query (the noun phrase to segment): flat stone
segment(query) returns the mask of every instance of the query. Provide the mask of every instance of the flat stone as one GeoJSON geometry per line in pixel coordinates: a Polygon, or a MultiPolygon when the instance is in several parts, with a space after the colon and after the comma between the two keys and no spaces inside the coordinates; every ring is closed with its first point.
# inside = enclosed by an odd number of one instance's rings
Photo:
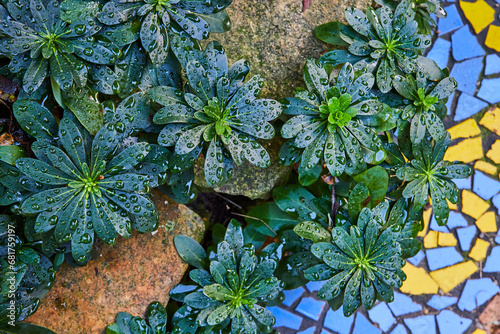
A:
{"type": "Polygon", "coordinates": [[[496,166],[489,163],[485,161],[481,160],[479,160],[474,164],[474,168],[475,170],[479,170],[486,173],[491,175],[495,175],[497,172],[498,171],[496,166]]]}
{"type": "Polygon", "coordinates": [[[485,201],[474,193],[467,190],[462,190],[462,212],[476,219],[478,219],[489,209],[490,205],[485,201]]]}
{"type": "Polygon", "coordinates": [[[457,185],[458,189],[462,190],[465,189],[471,189],[472,179],[471,175],[470,177],[462,179],[453,179],[452,181],[457,185]]]}
{"type": "Polygon", "coordinates": [[[500,272],[500,246],[495,246],[492,250],[486,261],[486,263],[483,269],[483,272],[491,273],[496,272],[500,272]]]}
{"type": "Polygon", "coordinates": [[[496,294],[500,291],[500,288],[489,278],[481,278],[479,279],[472,279],[467,281],[465,285],[460,298],[457,305],[460,310],[463,311],[465,310],[470,312],[481,306],[496,294]]]}
{"type": "Polygon", "coordinates": [[[439,232],[438,237],[438,246],[445,247],[452,246],[456,246],[457,244],[457,240],[453,234],[454,233],[445,233],[439,232]]]}
{"type": "Polygon", "coordinates": [[[456,230],[460,245],[460,248],[464,251],[469,251],[471,243],[474,238],[476,234],[477,229],[476,226],[472,225],[464,228],[460,228],[456,230]]]}
{"type": "MultiPolygon", "coordinates": [[[[450,132],[451,140],[462,138],[469,138],[478,136],[480,134],[480,130],[475,120],[470,118],[463,122],[452,127],[448,129],[449,134],[450,132]]],[[[461,116],[459,115],[459,117],[463,117],[461,116]]]]}
{"type": "Polygon", "coordinates": [[[468,256],[476,261],[481,261],[486,258],[487,252],[490,245],[489,242],[486,241],[482,239],[478,238],[475,243],[475,244],[472,248],[468,256]]]}
{"type": "MultiPolygon", "coordinates": [[[[497,294],[486,307],[483,311],[478,318],[485,328],[491,334],[498,334],[498,329],[496,325],[500,322],[500,294],[497,294]],[[496,328],[496,332],[492,329],[496,328]]],[[[482,334],[487,334],[484,330],[482,334]]]]}
{"type": "Polygon", "coordinates": [[[423,240],[423,245],[425,249],[427,249],[436,248],[438,245],[438,232],[434,231],[429,231],[423,240]]]}
{"type": "Polygon", "coordinates": [[[477,98],[478,97],[490,103],[490,104],[494,104],[500,102],[500,96],[498,93],[500,89],[500,78],[494,78],[492,79],[483,79],[481,85],[481,86],[477,94],[477,98]]]}
{"type": "Polygon", "coordinates": [[[440,311],[452,305],[456,304],[458,299],[457,297],[443,296],[434,295],[427,303],[427,305],[433,308],[438,311],[440,311]]]}
{"type": "Polygon", "coordinates": [[[329,307],[327,303],[323,301],[319,301],[314,299],[310,297],[305,297],[307,298],[302,298],[299,304],[296,308],[296,312],[297,311],[310,318],[317,321],[319,319],[322,312],[325,307],[329,307]]]}
{"type": "Polygon", "coordinates": [[[498,135],[500,135],[500,108],[495,108],[492,110],[488,110],[483,116],[479,123],[480,124],[498,135]]]}
{"type": "Polygon", "coordinates": [[[344,316],[342,308],[341,308],[336,311],[331,310],[333,309],[329,309],[325,317],[324,323],[324,327],[325,327],[341,334],[349,334],[351,330],[352,324],[353,324],[355,315],[360,313],[356,313],[348,317],[344,316]]]}
{"type": "Polygon", "coordinates": [[[388,305],[392,312],[396,317],[407,314],[418,312],[422,310],[422,306],[418,304],[413,302],[411,298],[401,293],[394,292],[394,301],[388,304],[388,305]]]}
{"type": "Polygon", "coordinates": [[[414,266],[418,266],[422,260],[425,256],[425,254],[422,249],[416,255],[412,257],[407,259],[407,261],[414,265],[414,266]]]}
{"type": "Polygon", "coordinates": [[[461,1],[460,4],[461,7],[465,16],[474,28],[476,34],[480,33],[481,31],[494,21],[495,17],[495,10],[490,6],[483,0],[478,0],[474,2],[469,2],[461,1]]]}
{"type": "Polygon", "coordinates": [[[499,165],[500,163],[500,140],[496,140],[492,145],[490,149],[486,154],[487,157],[492,160],[495,164],[499,165]]]}
{"type": "Polygon", "coordinates": [[[455,247],[441,247],[427,250],[426,255],[427,262],[430,270],[433,271],[454,265],[463,261],[462,254],[458,253],[455,247]]]}
{"type": "Polygon", "coordinates": [[[453,3],[452,5],[445,7],[445,9],[447,13],[447,18],[445,19],[440,19],[438,23],[438,29],[439,35],[443,35],[450,32],[455,30],[463,26],[463,23],[456,7],[453,3]]]}
{"type": "Polygon", "coordinates": [[[486,46],[493,49],[497,51],[500,51],[500,27],[494,25],[490,25],[488,32],[486,36],[485,43],[486,46]]]}
{"type": "Polygon", "coordinates": [[[433,45],[431,49],[426,56],[426,57],[435,61],[440,68],[446,68],[448,63],[450,52],[451,44],[452,43],[448,41],[441,38],[437,38],[433,45]]]}
{"type": "Polygon", "coordinates": [[[436,282],[432,279],[424,268],[416,267],[409,263],[407,263],[402,269],[405,273],[407,277],[400,289],[400,291],[406,294],[416,295],[429,294],[435,294],[438,292],[439,288],[436,282]]]}
{"type": "Polygon", "coordinates": [[[495,74],[500,72],[500,58],[498,55],[494,54],[489,54],[486,58],[486,64],[484,74],[487,75],[495,74]]]}
{"type": "Polygon", "coordinates": [[[452,53],[455,60],[459,61],[485,55],[485,52],[474,35],[470,32],[469,27],[466,25],[454,32],[451,38],[452,42],[452,53]]]}
{"type": "Polygon", "coordinates": [[[483,151],[481,137],[475,137],[477,138],[465,139],[457,144],[452,146],[448,148],[447,152],[445,153],[444,160],[451,161],[461,161],[467,163],[483,158],[483,151]]]}
{"type": "Polygon", "coordinates": [[[437,334],[436,330],[435,317],[434,315],[422,315],[424,316],[419,316],[415,318],[404,319],[404,322],[409,329],[412,334],[423,334],[421,333],[430,334],[437,334]]]}
{"type": "Polygon", "coordinates": [[[299,316],[292,313],[284,309],[277,306],[267,307],[267,308],[274,316],[276,320],[274,327],[278,328],[279,327],[284,327],[296,330],[300,328],[303,319],[299,316]]]}
{"type": "Polygon", "coordinates": [[[316,327],[311,327],[303,331],[296,333],[299,334],[314,334],[316,329],[316,327]]]}
{"type": "Polygon", "coordinates": [[[390,334],[406,334],[408,333],[407,330],[403,324],[398,324],[391,332],[390,334]]]}
{"type": "Polygon", "coordinates": [[[353,333],[374,334],[380,334],[383,332],[382,331],[369,322],[366,318],[362,313],[358,312],[356,318],[354,326],[353,333]]]}
{"type": "Polygon", "coordinates": [[[447,225],[446,225],[449,230],[451,230],[458,227],[464,227],[468,226],[468,222],[467,221],[460,212],[452,211],[450,211],[447,225]]]}
{"type": "Polygon", "coordinates": [[[180,282],[186,270],[187,266],[178,255],[173,242],[175,235],[186,235],[201,241],[205,231],[205,224],[198,215],[185,206],[174,202],[157,190],[153,190],[153,199],[160,218],[160,227],[156,233],[139,234],[134,232],[129,239],[119,238],[115,246],[99,243],[94,246],[90,260],[85,266],[77,268],[68,266],[65,262],[60,268],[54,286],[42,301],[38,311],[27,320],[31,323],[49,328],[58,333],[103,333],[106,326],[115,322],[117,312],[127,312],[134,315],[143,315],[151,302],[158,301],[165,305],[169,299],[168,291],[180,282]],[[167,231],[164,226],[169,226],[173,228],[167,231]]]}
{"type": "Polygon", "coordinates": [[[453,266],[431,272],[430,271],[430,276],[437,282],[441,290],[445,293],[447,293],[457,286],[478,270],[477,266],[475,265],[473,261],[467,261],[453,266]]]}
{"type": "Polygon", "coordinates": [[[475,171],[474,176],[474,180],[473,189],[474,193],[475,193],[485,200],[489,200],[500,191],[500,182],[497,181],[479,171],[475,171]]]}
{"type": "Polygon", "coordinates": [[[368,313],[370,320],[374,323],[378,324],[379,328],[386,332],[390,329],[396,320],[392,314],[389,308],[385,302],[381,302],[373,307],[368,313]]]}
{"type": "Polygon", "coordinates": [[[496,232],[497,230],[496,216],[494,212],[492,211],[488,211],[479,218],[475,223],[481,232],[486,233],[496,232]]]}
{"type": "Polygon", "coordinates": [[[459,316],[453,312],[449,310],[443,310],[440,314],[436,316],[436,319],[440,333],[446,333],[461,334],[465,332],[469,328],[472,323],[472,319],[463,318],[459,316]]]}
{"type": "Polygon", "coordinates": [[[445,225],[442,226],[438,225],[436,220],[434,216],[434,214],[431,219],[430,228],[430,229],[434,231],[448,233],[449,231],[448,227],[445,225]]]}
{"type": "MultiPolygon", "coordinates": [[[[476,88],[476,83],[478,78],[473,76],[468,77],[457,78],[459,88],[467,89],[471,94],[464,92],[459,96],[455,112],[454,121],[461,121],[467,119],[476,114],[482,110],[488,107],[487,103],[475,97],[470,95],[474,93],[476,88]]],[[[467,69],[467,71],[472,72],[476,70],[474,69],[467,69]]],[[[481,65],[475,64],[470,64],[470,66],[479,66],[481,65]]],[[[464,75],[464,73],[462,72],[457,75],[464,75]]],[[[468,61],[472,63],[472,60],[468,61]]],[[[474,76],[477,73],[473,73],[474,76]]],[[[475,72],[479,73],[479,71],[475,72]]]]}
{"type": "Polygon", "coordinates": [[[291,290],[284,290],[285,299],[283,302],[284,305],[289,306],[290,306],[301,297],[306,290],[302,287],[299,287],[299,288],[291,290]]]}

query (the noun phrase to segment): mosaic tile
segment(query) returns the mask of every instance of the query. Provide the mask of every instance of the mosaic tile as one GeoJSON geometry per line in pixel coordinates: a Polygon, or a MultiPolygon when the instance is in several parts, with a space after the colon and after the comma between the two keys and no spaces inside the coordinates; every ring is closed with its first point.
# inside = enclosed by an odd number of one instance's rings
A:
{"type": "Polygon", "coordinates": [[[434,231],[448,233],[449,231],[448,227],[445,225],[442,226],[438,225],[436,220],[433,215],[431,219],[430,227],[429,228],[434,231]]]}
{"type": "Polygon", "coordinates": [[[474,193],[467,190],[462,190],[462,212],[476,219],[480,218],[488,209],[490,206],[488,203],[474,193]]]}
{"type": "Polygon", "coordinates": [[[452,111],[452,109],[451,107],[455,97],[456,93],[457,92],[453,92],[449,97],[448,100],[445,105],[447,109],[447,115],[451,115],[452,111]]]}
{"type": "MultiPolygon", "coordinates": [[[[476,114],[482,110],[488,107],[487,103],[470,95],[464,92],[458,98],[457,106],[455,112],[454,121],[461,121],[467,119],[472,116],[476,114]]],[[[471,91],[471,94],[473,94],[475,90],[477,77],[476,79],[471,78],[466,80],[462,79],[464,81],[458,83],[459,87],[465,88],[471,91]],[[474,81],[474,86],[470,85],[474,81]]]]}
{"type": "Polygon", "coordinates": [[[465,189],[471,189],[472,179],[472,177],[467,177],[469,178],[461,179],[453,179],[452,181],[457,185],[458,189],[462,190],[465,189]]]}
{"type": "Polygon", "coordinates": [[[438,232],[434,231],[429,231],[423,240],[423,246],[427,249],[435,248],[437,247],[438,237],[438,232]]]}
{"type": "Polygon", "coordinates": [[[299,334],[314,334],[316,329],[316,327],[311,327],[303,331],[296,333],[299,334]]]}
{"type": "Polygon", "coordinates": [[[382,302],[373,307],[372,309],[367,312],[371,321],[379,325],[379,328],[386,332],[390,329],[396,320],[392,314],[389,308],[386,303],[382,302]]]}
{"type": "Polygon", "coordinates": [[[474,175],[474,179],[473,192],[481,197],[486,200],[490,199],[500,191],[500,182],[491,178],[491,177],[479,171],[475,171],[474,175]]]}
{"type": "Polygon", "coordinates": [[[497,195],[492,198],[492,203],[497,209],[499,214],[500,214],[500,194],[497,195]]]}
{"type": "Polygon", "coordinates": [[[305,291],[306,290],[302,287],[299,287],[299,288],[292,290],[287,290],[283,291],[285,296],[285,300],[283,302],[284,305],[289,306],[290,306],[297,300],[302,296],[305,291]]]}
{"type": "Polygon", "coordinates": [[[480,134],[480,130],[475,120],[473,119],[467,119],[467,120],[448,129],[448,131],[450,134],[452,140],[460,138],[467,138],[474,137],[480,134]]]}
{"type": "Polygon", "coordinates": [[[433,294],[437,293],[439,289],[437,284],[430,276],[424,268],[416,267],[409,263],[407,263],[402,269],[405,273],[407,277],[400,289],[401,292],[412,295],[433,294]]]}
{"type": "Polygon", "coordinates": [[[481,137],[475,137],[477,138],[465,139],[453,146],[449,147],[444,157],[444,160],[452,161],[461,161],[465,163],[473,162],[473,161],[481,159],[483,156],[482,142],[481,137]]]}
{"type": "Polygon", "coordinates": [[[476,34],[480,32],[495,20],[495,10],[490,6],[483,0],[478,0],[474,2],[470,2],[460,1],[460,5],[463,11],[464,15],[473,27],[476,34]]]}
{"type": "MultiPolygon", "coordinates": [[[[486,55],[485,54],[485,51],[478,42],[475,36],[469,30],[468,26],[464,26],[453,33],[451,38],[452,42],[452,51],[453,57],[456,61],[460,61],[486,55]]],[[[482,60],[482,57],[477,59],[482,60]]],[[[454,65],[457,66],[457,64],[454,65]]]]}
{"type": "Polygon", "coordinates": [[[486,261],[485,265],[483,269],[483,272],[491,273],[492,272],[500,272],[500,246],[495,246],[492,250],[486,261]]]}
{"type": "Polygon", "coordinates": [[[500,89],[500,78],[495,78],[491,79],[483,79],[479,90],[476,96],[492,104],[500,102],[500,94],[498,94],[498,93],[500,89]]]}
{"type": "Polygon", "coordinates": [[[426,315],[422,316],[419,316],[415,318],[404,319],[404,322],[409,329],[412,334],[423,334],[421,333],[430,334],[437,334],[436,330],[435,317],[434,315],[426,315]]]}
{"type": "Polygon", "coordinates": [[[457,211],[458,209],[458,205],[450,202],[447,198],[446,201],[448,205],[450,210],[454,210],[457,211]]]}
{"type": "Polygon", "coordinates": [[[500,291],[500,288],[489,278],[479,278],[481,279],[468,280],[465,285],[460,298],[457,305],[460,310],[472,311],[486,302],[497,293],[500,291]]]}
{"type": "Polygon", "coordinates": [[[433,308],[438,311],[440,311],[452,305],[456,304],[458,299],[457,297],[443,296],[434,295],[427,303],[427,305],[433,308]]]}
{"type": "Polygon", "coordinates": [[[436,316],[436,319],[440,334],[441,333],[446,333],[461,334],[465,332],[469,328],[472,323],[472,320],[465,318],[463,318],[453,312],[449,310],[443,310],[440,314],[436,316]]]}
{"type": "Polygon", "coordinates": [[[479,57],[463,61],[463,62],[455,64],[452,69],[450,75],[455,78],[458,84],[457,89],[468,94],[464,96],[460,95],[455,112],[455,116],[454,120],[458,121],[466,119],[470,115],[477,113],[480,109],[481,101],[476,99],[472,96],[475,92],[477,87],[477,82],[482,69],[482,64],[483,58],[479,57]],[[467,108],[471,108],[471,111],[467,111],[467,108]]]}
{"type": "Polygon", "coordinates": [[[407,330],[403,324],[398,324],[393,330],[390,334],[406,334],[408,333],[407,330]]]}
{"type": "Polygon", "coordinates": [[[415,256],[407,259],[407,261],[411,263],[412,265],[417,266],[419,265],[422,260],[425,256],[425,253],[422,251],[424,250],[420,250],[415,256]]]}
{"type": "Polygon", "coordinates": [[[320,333],[321,334],[331,334],[331,332],[323,329],[322,330],[320,333]]]}
{"type": "Polygon", "coordinates": [[[460,212],[452,211],[450,211],[447,225],[446,225],[449,230],[451,230],[458,227],[464,227],[468,226],[468,222],[467,221],[460,212]]]}
{"type": "Polygon", "coordinates": [[[467,261],[453,266],[431,272],[429,274],[436,282],[440,288],[444,293],[447,293],[457,286],[473,274],[478,270],[477,266],[475,265],[473,261],[467,261]]]}
{"type": "Polygon", "coordinates": [[[320,316],[323,311],[324,308],[329,306],[326,302],[316,300],[310,297],[305,297],[307,298],[302,298],[300,302],[296,308],[296,312],[297,311],[310,318],[314,320],[319,320],[320,316]]]}
{"type": "Polygon", "coordinates": [[[491,48],[497,51],[500,51],[500,27],[494,25],[490,25],[486,36],[485,43],[486,46],[491,48]]]}
{"type": "Polygon", "coordinates": [[[497,172],[497,168],[496,166],[484,161],[480,160],[474,164],[474,168],[475,170],[479,170],[486,173],[491,175],[495,175],[497,172]]]}
{"type": "Polygon", "coordinates": [[[441,68],[446,68],[448,63],[449,57],[450,52],[451,42],[438,37],[434,43],[432,48],[426,56],[426,57],[435,61],[437,65],[441,68]]]}
{"type": "Polygon", "coordinates": [[[396,317],[407,314],[422,311],[422,306],[418,304],[413,302],[411,298],[403,294],[394,291],[394,301],[388,304],[388,305],[392,312],[396,317]]]}
{"type": "Polygon", "coordinates": [[[438,246],[444,247],[451,246],[456,246],[457,244],[457,240],[453,234],[454,233],[445,233],[439,232],[438,237],[438,246]]]}
{"type": "Polygon", "coordinates": [[[496,140],[493,144],[490,149],[486,154],[486,156],[490,159],[496,164],[500,164],[500,140],[496,140]]]}
{"type": "Polygon", "coordinates": [[[469,251],[471,246],[471,243],[474,238],[476,234],[477,229],[476,226],[472,225],[464,228],[460,228],[456,230],[460,245],[460,248],[464,251],[469,251]]]}
{"type": "Polygon", "coordinates": [[[325,281],[312,281],[306,284],[306,288],[311,292],[315,291],[319,291],[320,288],[324,285],[325,281]]]}
{"type": "Polygon", "coordinates": [[[491,54],[486,57],[486,64],[484,74],[487,75],[495,74],[500,72],[500,57],[495,54],[491,54]]]}
{"type": "Polygon", "coordinates": [[[500,229],[497,233],[497,235],[495,239],[495,242],[498,244],[500,244],[500,229]]]}
{"type": "Polygon", "coordinates": [[[485,331],[481,329],[477,329],[473,332],[471,333],[474,334],[487,334],[486,331],[485,331]]]}
{"type": "Polygon", "coordinates": [[[490,245],[489,242],[486,241],[482,239],[478,238],[475,243],[475,244],[472,248],[468,256],[473,259],[477,261],[481,261],[486,258],[487,252],[490,245]]]}
{"type": "Polygon", "coordinates": [[[302,321],[301,317],[290,312],[280,307],[275,306],[273,307],[268,307],[268,310],[274,315],[276,319],[276,323],[273,327],[285,327],[297,330],[300,328],[302,321]]]}
{"type": "Polygon", "coordinates": [[[494,212],[490,211],[482,215],[475,223],[481,232],[486,233],[495,232],[497,231],[496,216],[494,212]]]}
{"type": "Polygon", "coordinates": [[[423,220],[424,226],[422,230],[422,231],[419,232],[417,236],[421,237],[425,237],[426,236],[430,220],[430,218],[432,214],[432,210],[433,209],[429,208],[423,212],[423,220]]]}
{"type": "Polygon", "coordinates": [[[442,247],[440,248],[436,248],[427,250],[426,257],[429,269],[433,271],[454,265],[463,261],[462,254],[458,253],[455,247],[442,247]]]}
{"type": "Polygon", "coordinates": [[[355,322],[354,326],[353,333],[374,334],[380,334],[383,332],[382,331],[369,322],[363,314],[358,312],[355,322]]]}
{"type": "Polygon", "coordinates": [[[500,108],[495,108],[495,109],[487,111],[479,122],[479,124],[485,127],[498,135],[500,135],[500,108]]]}
{"type": "Polygon", "coordinates": [[[341,334],[349,334],[356,314],[352,315],[349,317],[344,316],[342,308],[338,309],[340,310],[334,311],[330,309],[327,313],[325,317],[324,326],[325,327],[341,334]]]}
{"type": "Polygon", "coordinates": [[[438,29],[439,35],[442,35],[453,31],[463,26],[463,23],[461,19],[457,9],[455,5],[451,5],[446,7],[445,6],[446,13],[447,11],[447,16],[446,20],[439,20],[438,25],[438,29]]]}

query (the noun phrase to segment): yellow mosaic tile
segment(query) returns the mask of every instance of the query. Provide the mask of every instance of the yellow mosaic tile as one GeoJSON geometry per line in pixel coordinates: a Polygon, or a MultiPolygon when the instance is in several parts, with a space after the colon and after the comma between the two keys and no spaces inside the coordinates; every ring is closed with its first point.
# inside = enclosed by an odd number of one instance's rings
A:
{"type": "Polygon", "coordinates": [[[427,233],[427,231],[429,224],[432,211],[431,208],[429,208],[423,212],[423,218],[424,226],[422,230],[422,231],[419,232],[417,236],[420,237],[425,237],[427,233]]]}
{"type": "Polygon", "coordinates": [[[477,271],[478,269],[473,261],[469,260],[469,261],[445,268],[431,272],[430,273],[431,278],[435,281],[443,292],[447,293],[457,286],[477,271]]]}
{"type": "Polygon", "coordinates": [[[483,156],[483,151],[482,146],[481,137],[475,137],[477,138],[466,139],[462,141],[456,145],[449,147],[444,157],[444,160],[453,161],[462,161],[466,163],[481,159],[483,156]]]}
{"type": "Polygon", "coordinates": [[[472,192],[468,190],[462,190],[462,212],[476,219],[478,219],[487,211],[490,206],[487,202],[472,192]]]}
{"type": "Polygon", "coordinates": [[[457,241],[453,234],[454,233],[447,233],[439,232],[438,235],[438,245],[443,247],[450,246],[455,246],[457,245],[457,241]]]}
{"type": "Polygon", "coordinates": [[[500,27],[498,26],[490,25],[485,41],[485,45],[497,51],[500,51],[500,27]]]}
{"type": "Polygon", "coordinates": [[[451,203],[447,198],[446,200],[447,202],[450,210],[454,210],[457,211],[458,209],[458,208],[457,204],[455,204],[451,203]]]}
{"type": "Polygon", "coordinates": [[[479,124],[485,127],[498,135],[500,135],[500,108],[495,108],[495,109],[487,111],[479,122],[479,124]]]}
{"type": "Polygon", "coordinates": [[[496,166],[484,161],[480,160],[475,163],[474,168],[475,170],[479,170],[488,174],[493,175],[497,173],[497,168],[496,166]]]}
{"type": "Polygon", "coordinates": [[[477,329],[471,334],[487,334],[487,332],[481,329],[477,329]]]}
{"type": "Polygon", "coordinates": [[[496,217],[495,213],[491,211],[484,213],[476,222],[476,225],[479,229],[481,232],[486,233],[493,232],[497,232],[497,228],[496,217]]]}
{"type": "Polygon", "coordinates": [[[496,140],[493,144],[490,149],[486,154],[486,156],[490,159],[496,164],[500,164],[500,140],[496,140]]]}
{"type": "Polygon", "coordinates": [[[401,269],[407,274],[407,278],[400,289],[403,293],[414,295],[429,294],[436,294],[439,289],[438,285],[429,275],[424,268],[416,267],[408,263],[401,269]]]}
{"type": "Polygon", "coordinates": [[[423,242],[424,248],[428,249],[432,248],[436,248],[438,244],[438,232],[434,231],[429,231],[429,233],[424,237],[423,242]]]}
{"type": "Polygon", "coordinates": [[[452,127],[448,130],[450,134],[452,140],[460,138],[467,138],[474,137],[480,134],[480,130],[475,120],[473,119],[467,119],[467,120],[463,122],[452,127]]]}
{"type": "Polygon", "coordinates": [[[487,252],[490,244],[486,241],[478,238],[475,244],[471,250],[469,254],[469,257],[477,261],[481,261],[486,258],[487,252]]]}
{"type": "Polygon", "coordinates": [[[470,2],[460,1],[460,5],[462,9],[464,14],[475,30],[476,34],[480,32],[490,24],[494,21],[495,10],[491,7],[483,0],[479,0],[475,2],[470,2]]]}

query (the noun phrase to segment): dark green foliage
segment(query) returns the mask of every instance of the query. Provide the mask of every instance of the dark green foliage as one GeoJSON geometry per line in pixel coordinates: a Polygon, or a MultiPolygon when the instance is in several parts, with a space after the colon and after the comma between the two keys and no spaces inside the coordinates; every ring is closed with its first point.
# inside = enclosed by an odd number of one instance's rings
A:
{"type": "Polygon", "coordinates": [[[233,163],[242,164],[244,159],[259,167],[268,167],[270,163],[270,156],[257,140],[274,138],[275,130],[269,122],[277,118],[281,112],[281,106],[277,101],[257,98],[263,86],[263,80],[257,75],[245,83],[245,78],[249,71],[249,63],[241,60],[229,67],[224,49],[218,42],[210,42],[201,57],[194,57],[187,62],[186,69],[190,86],[186,92],[167,86],[162,86],[151,89],[149,94],[153,100],[164,106],[154,115],[154,123],[165,125],[158,138],[158,144],[165,146],[175,146],[173,161],[170,169],[174,172],[180,172],[189,168],[203,151],[205,158],[205,179],[210,186],[222,185],[232,177],[233,163]]]}
{"type": "Polygon", "coordinates": [[[160,303],[155,301],[148,306],[147,315],[148,320],[147,322],[143,319],[141,317],[133,316],[125,312],[119,312],[116,318],[117,322],[106,327],[106,334],[142,334],[146,333],[155,334],[167,334],[167,313],[165,309],[160,303]]]}
{"type": "Polygon", "coordinates": [[[175,245],[182,259],[197,268],[191,271],[189,277],[198,285],[194,286],[178,286],[171,291],[171,297],[185,304],[176,312],[173,318],[175,333],[213,332],[236,333],[261,333],[270,331],[275,322],[274,316],[265,307],[266,303],[278,298],[284,286],[274,275],[279,259],[278,255],[279,251],[275,244],[270,245],[263,250],[260,255],[256,255],[254,246],[250,244],[244,245],[244,237],[240,224],[233,220],[228,226],[224,240],[217,245],[217,253],[208,257],[203,249],[196,241],[184,236],[176,236],[175,245]]]}
{"type": "Polygon", "coordinates": [[[1,327],[0,325],[0,333],[5,334],[56,334],[56,333],[46,328],[41,327],[36,325],[33,325],[29,323],[16,323],[15,326],[5,325],[7,326],[1,327]]]}

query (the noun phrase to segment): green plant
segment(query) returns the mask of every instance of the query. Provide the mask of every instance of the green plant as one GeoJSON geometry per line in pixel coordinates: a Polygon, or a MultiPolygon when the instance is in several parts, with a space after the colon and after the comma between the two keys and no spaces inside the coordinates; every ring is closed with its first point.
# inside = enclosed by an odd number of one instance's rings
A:
{"type": "Polygon", "coordinates": [[[218,331],[236,333],[253,333],[270,332],[271,326],[275,324],[275,319],[271,312],[264,307],[266,303],[270,302],[277,298],[284,286],[273,274],[277,267],[278,260],[275,245],[271,245],[262,251],[260,256],[256,255],[254,246],[250,244],[244,245],[244,237],[240,224],[234,220],[229,223],[224,239],[217,246],[217,253],[209,258],[202,247],[190,237],[180,236],[175,237],[175,245],[182,259],[198,269],[191,270],[189,276],[198,286],[174,288],[171,293],[171,297],[185,304],[176,313],[173,318],[175,333],[192,333],[198,330],[208,333],[218,331]]]}
{"type": "Polygon", "coordinates": [[[135,317],[125,312],[119,312],[116,318],[117,322],[106,327],[106,334],[141,334],[145,333],[158,334],[167,334],[167,313],[164,307],[158,302],[152,302],[148,307],[147,311],[148,323],[140,317],[135,317]]]}
{"type": "Polygon", "coordinates": [[[263,86],[263,80],[257,75],[244,84],[245,78],[249,71],[249,64],[241,59],[229,68],[224,49],[216,42],[210,42],[201,58],[191,60],[185,65],[190,89],[184,93],[172,87],[162,86],[150,89],[149,94],[153,100],[164,106],[154,115],[154,122],[158,124],[166,124],[158,136],[158,143],[166,147],[175,146],[173,162],[170,168],[173,172],[179,172],[191,167],[202,151],[206,154],[204,168],[206,181],[211,186],[224,184],[232,177],[233,163],[242,164],[244,159],[259,167],[267,167],[271,164],[269,154],[256,139],[272,139],[276,131],[269,122],[277,118],[281,112],[281,106],[277,101],[257,98],[263,86]]]}

